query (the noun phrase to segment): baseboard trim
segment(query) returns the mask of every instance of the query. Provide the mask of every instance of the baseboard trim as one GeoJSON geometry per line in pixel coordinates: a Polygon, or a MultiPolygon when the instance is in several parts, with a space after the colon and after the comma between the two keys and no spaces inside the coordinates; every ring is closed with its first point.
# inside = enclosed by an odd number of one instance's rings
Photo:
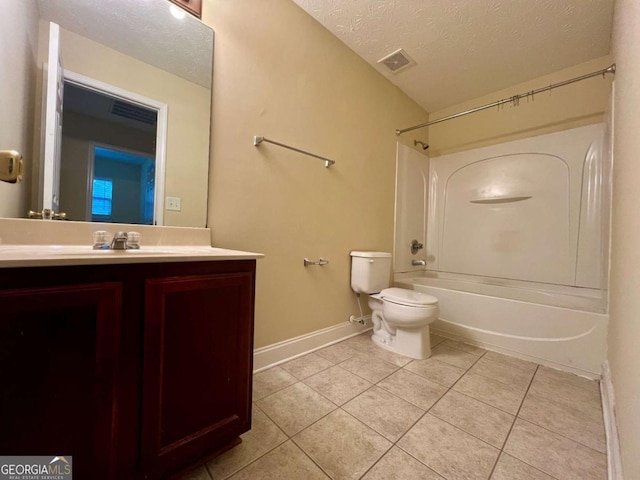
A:
{"type": "Polygon", "coordinates": [[[623,480],[622,468],[619,443],[615,413],[615,403],[614,390],[609,367],[608,361],[605,361],[602,365],[601,393],[605,430],[607,449],[608,475],[608,480],[623,480]]]}
{"type": "Polygon", "coordinates": [[[329,327],[260,348],[254,350],[254,373],[256,373],[327,346],[359,334],[369,329],[361,325],[348,322],[344,322],[334,326],[329,327]]]}

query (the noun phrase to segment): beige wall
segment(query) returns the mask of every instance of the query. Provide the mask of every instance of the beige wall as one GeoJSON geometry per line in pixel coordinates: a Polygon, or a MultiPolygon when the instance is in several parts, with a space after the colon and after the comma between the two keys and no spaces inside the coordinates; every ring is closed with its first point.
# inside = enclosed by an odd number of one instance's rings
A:
{"type": "Polygon", "coordinates": [[[17,150],[24,156],[25,168],[24,180],[19,184],[0,183],[0,217],[12,217],[25,216],[28,209],[33,164],[32,137],[32,120],[34,112],[37,37],[38,33],[37,18],[37,8],[33,0],[3,2],[0,18],[0,65],[3,71],[0,75],[0,103],[2,107],[2,115],[0,115],[0,150],[17,150]]]}
{"type": "Polygon", "coordinates": [[[356,249],[393,250],[393,238],[396,128],[426,120],[426,113],[290,0],[204,0],[204,21],[216,31],[212,133],[212,152],[208,223],[212,228],[214,245],[266,253],[266,257],[258,262],[256,310],[256,348],[347,321],[350,314],[357,313],[357,305],[350,287],[350,251],[356,249]],[[337,164],[326,170],[321,161],[266,144],[257,148],[252,145],[253,135],[261,135],[335,159],[337,164]],[[330,260],[329,266],[303,268],[303,257],[314,259],[322,256],[330,260]]]}
{"type": "Polygon", "coordinates": [[[640,185],[640,2],[633,0],[617,0],[614,21],[614,55],[617,68],[614,101],[614,151],[610,305],[610,320],[608,357],[612,374],[616,403],[615,407],[620,440],[624,477],[629,480],[640,478],[640,415],[638,411],[640,404],[640,349],[638,344],[640,332],[640,199],[638,192],[640,185]]]}
{"type": "MultiPolygon", "coordinates": [[[[431,157],[484,146],[586,125],[603,121],[603,113],[607,110],[611,88],[611,75],[604,79],[597,77],[536,95],[528,101],[524,97],[516,108],[509,104],[472,114],[429,127],[430,146],[429,153],[431,157]]],[[[555,83],[608,67],[613,61],[607,56],[587,62],[523,83],[435,112],[430,112],[430,120],[441,118],[445,116],[493,102],[555,83]]]]}
{"type": "Polygon", "coordinates": [[[65,70],[69,70],[169,105],[166,165],[166,177],[165,196],[182,197],[182,212],[165,211],[165,224],[175,226],[206,226],[206,209],[209,143],[210,91],[200,86],[61,28],[61,51],[65,70]]]}

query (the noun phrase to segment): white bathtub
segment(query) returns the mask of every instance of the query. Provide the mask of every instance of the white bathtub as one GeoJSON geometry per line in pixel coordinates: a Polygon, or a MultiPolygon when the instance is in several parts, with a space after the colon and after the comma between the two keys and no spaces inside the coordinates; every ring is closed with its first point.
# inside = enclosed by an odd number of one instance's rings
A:
{"type": "Polygon", "coordinates": [[[439,298],[440,317],[432,326],[433,333],[440,334],[550,366],[593,378],[598,378],[606,355],[606,330],[608,321],[602,292],[598,290],[510,281],[471,276],[451,275],[431,273],[427,277],[416,272],[395,274],[395,286],[424,292],[439,298]]]}

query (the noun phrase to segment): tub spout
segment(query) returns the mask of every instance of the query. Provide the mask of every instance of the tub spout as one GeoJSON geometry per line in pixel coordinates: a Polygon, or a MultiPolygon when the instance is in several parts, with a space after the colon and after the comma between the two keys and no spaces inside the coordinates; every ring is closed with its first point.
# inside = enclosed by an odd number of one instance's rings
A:
{"type": "Polygon", "coordinates": [[[426,266],[426,261],[424,260],[412,260],[412,266],[426,266]]]}

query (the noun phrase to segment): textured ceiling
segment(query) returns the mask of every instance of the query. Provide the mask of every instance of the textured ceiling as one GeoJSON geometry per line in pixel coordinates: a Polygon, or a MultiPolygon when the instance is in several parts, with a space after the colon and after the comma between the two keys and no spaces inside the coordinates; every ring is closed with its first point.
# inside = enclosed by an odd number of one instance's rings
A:
{"type": "Polygon", "coordinates": [[[614,0],[294,0],[297,4],[428,111],[434,111],[514,85],[609,53],[614,0]],[[417,64],[395,74],[389,73],[376,61],[402,47],[417,64]]]}
{"type": "Polygon", "coordinates": [[[58,23],[61,27],[198,84],[211,89],[213,48],[213,31],[188,13],[181,19],[175,18],[170,11],[172,4],[165,0],[37,0],[40,18],[58,23]]]}

